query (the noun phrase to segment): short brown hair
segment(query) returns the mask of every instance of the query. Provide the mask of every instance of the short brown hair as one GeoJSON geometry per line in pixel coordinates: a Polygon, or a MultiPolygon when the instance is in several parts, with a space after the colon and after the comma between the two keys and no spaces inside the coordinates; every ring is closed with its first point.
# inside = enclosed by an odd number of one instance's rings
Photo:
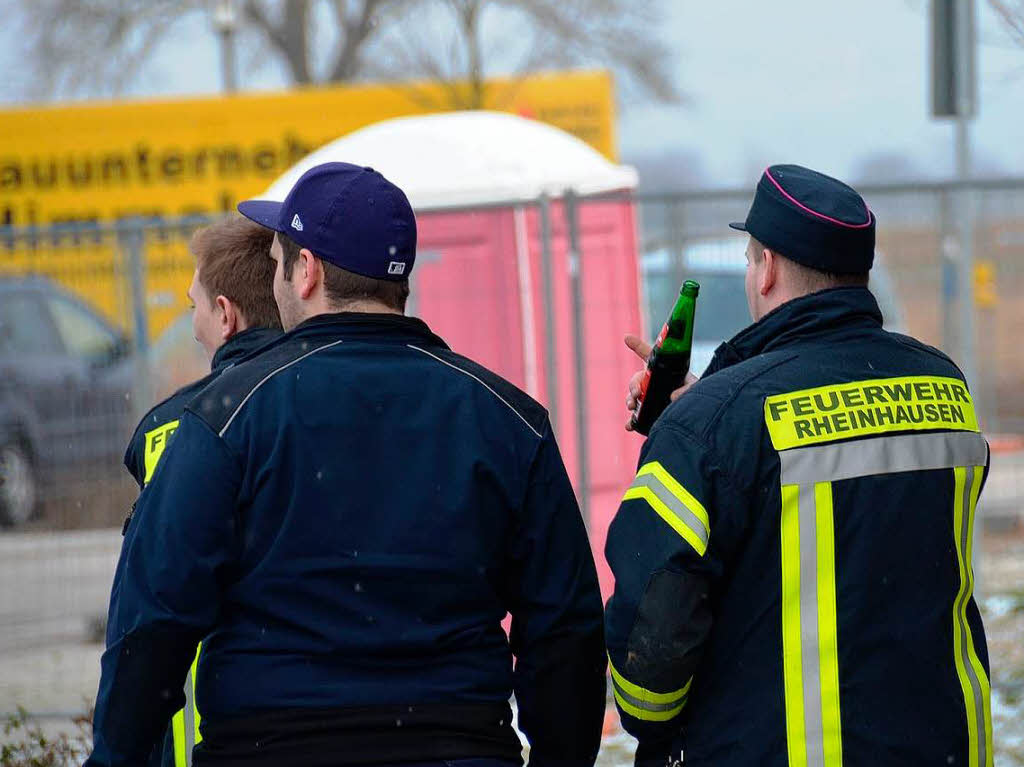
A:
{"type": "Polygon", "coordinates": [[[221,294],[235,304],[250,327],[281,328],[281,321],[273,293],[274,263],[269,254],[274,232],[240,216],[234,215],[196,231],[192,238],[190,247],[196,259],[200,282],[212,301],[221,294]]]}
{"type": "MultiPolygon", "coordinates": [[[[327,298],[337,307],[353,301],[366,300],[373,300],[403,314],[410,291],[408,279],[391,281],[367,277],[344,269],[321,259],[324,270],[324,285],[327,298]]],[[[278,232],[277,236],[282,248],[283,258],[282,268],[285,280],[291,279],[294,266],[302,247],[286,235],[278,232]]]]}
{"type": "Polygon", "coordinates": [[[835,287],[867,287],[869,283],[869,272],[845,273],[836,273],[819,270],[797,262],[751,237],[751,241],[754,245],[756,258],[759,262],[765,249],[772,250],[776,255],[785,259],[791,267],[791,271],[798,286],[802,291],[808,294],[835,287]]]}

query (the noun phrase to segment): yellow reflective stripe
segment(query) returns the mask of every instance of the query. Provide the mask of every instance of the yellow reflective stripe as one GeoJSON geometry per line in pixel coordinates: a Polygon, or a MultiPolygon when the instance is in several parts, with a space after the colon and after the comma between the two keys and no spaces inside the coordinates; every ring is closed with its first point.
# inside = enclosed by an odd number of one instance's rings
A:
{"type": "Polygon", "coordinates": [[[174,753],[175,767],[188,767],[186,752],[185,736],[184,715],[183,711],[180,710],[172,716],[172,733],[174,748],[174,753]]]}
{"type": "Polygon", "coordinates": [[[783,662],[787,747],[790,767],[842,767],[842,753],[837,628],[834,515],[832,485],[828,481],[809,484],[789,484],[781,486],[781,550],[783,662]]]}
{"type": "Polygon", "coordinates": [[[972,550],[973,546],[973,516],[980,488],[984,467],[954,467],[954,504],[953,527],[961,585],[954,603],[954,660],[964,699],[969,744],[968,767],[991,767],[993,762],[991,725],[990,684],[976,651],[966,615],[966,608],[973,590],[972,550]]]}
{"type": "Polygon", "coordinates": [[[666,488],[685,506],[698,518],[703,525],[705,530],[709,532],[709,518],[706,510],[702,504],[673,477],[669,473],[658,461],[653,461],[642,466],[637,475],[652,474],[659,479],[666,488]]]}
{"type": "Polygon", "coordinates": [[[194,724],[195,729],[194,734],[194,743],[197,744],[203,740],[200,731],[200,726],[201,718],[195,696],[197,670],[202,644],[200,643],[197,648],[196,654],[191,669],[190,681],[192,685],[192,696],[194,724]]]}
{"type": "Polygon", "coordinates": [[[609,656],[609,666],[612,677],[614,695],[617,703],[623,711],[636,719],[661,722],[671,720],[680,713],[685,706],[689,690],[692,683],[692,678],[680,689],[667,693],[656,693],[631,682],[621,675],[611,662],[609,656]]]}
{"type": "MultiPolygon", "coordinates": [[[[970,626],[966,618],[966,599],[961,609],[963,613],[963,623],[966,632],[968,656],[981,686],[983,703],[985,763],[979,767],[992,767],[994,758],[992,742],[991,687],[988,676],[977,653],[970,626]]],[[[984,466],[976,466],[970,492],[969,506],[967,560],[970,564],[971,590],[973,594],[973,543],[974,517],[984,474],[984,466]]]]}
{"type": "Polygon", "coordinates": [[[710,532],[709,518],[706,509],[698,500],[667,472],[659,462],[655,461],[643,465],[638,472],[633,484],[623,496],[623,501],[638,499],[646,501],[654,511],[696,550],[699,556],[703,556],[707,548],[710,532]]]}
{"type": "Polygon", "coordinates": [[[176,430],[179,424],[178,419],[163,424],[146,433],[144,439],[144,465],[145,471],[144,484],[148,483],[151,479],[170,438],[176,430]]]}
{"type": "Polygon", "coordinates": [[[185,707],[174,715],[172,722],[172,733],[174,742],[175,760],[175,767],[191,767],[192,759],[192,748],[202,740],[199,727],[200,723],[200,716],[195,698],[195,681],[197,673],[197,668],[202,646],[200,643],[197,649],[185,681],[185,707]]]}
{"type": "Polygon", "coordinates": [[[964,698],[968,732],[969,752],[969,767],[979,767],[977,750],[978,728],[972,685],[963,661],[964,655],[964,635],[960,604],[966,601],[966,596],[969,586],[967,571],[964,558],[966,554],[961,543],[961,532],[965,524],[964,515],[964,503],[966,476],[966,468],[959,467],[954,469],[954,519],[953,526],[960,580],[960,587],[954,603],[954,624],[953,628],[954,646],[954,659],[964,698]]]}
{"type": "Polygon", "coordinates": [[[956,378],[924,376],[866,380],[783,393],[765,398],[764,417],[774,448],[780,450],[838,440],[890,432],[943,429],[975,432],[979,430],[973,403],[965,384],[956,378]]]}
{"type": "Polygon", "coordinates": [[[781,543],[783,660],[786,730],[789,767],[806,767],[807,763],[804,717],[801,639],[800,584],[799,485],[784,485],[781,489],[781,543]]]}
{"type": "Polygon", "coordinates": [[[817,590],[819,658],[820,666],[822,742],[823,760],[825,767],[839,767],[842,763],[842,746],[839,689],[834,534],[832,485],[828,482],[820,482],[814,486],[817,550],[817,590]]]}

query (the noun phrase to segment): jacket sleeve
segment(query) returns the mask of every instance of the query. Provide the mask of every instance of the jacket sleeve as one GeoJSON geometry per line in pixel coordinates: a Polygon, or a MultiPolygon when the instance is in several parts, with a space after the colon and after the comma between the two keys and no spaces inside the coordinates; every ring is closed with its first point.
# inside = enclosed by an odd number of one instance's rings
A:
{"type": "Polygon", "coordinates": [[[136,482],[140,490],[145,486],[144,477],[145,472],[142,460],[142,455],[140,449],[140,443],[143,439],[140,434],[141,427],[137,427],[130,440],[126,448],[123,460],[123,464],[136,482]]]}
{"type": "Polygon", "coordinates": [[[643,448],[636,477],[626,492],[609,530],[605,554],[615,579],[615,588],[606,608],[605,627],[614,696],[624,728],[638,739],[637,763],[664,764],[674,738],[680,733],[682,717],[712,622],[710,586],[721,573],[720,539],[731,535],[722,519],[722,509],[738,502],[725,486],[706,447],[694,437],[672,427],[656,427],[643,448]]]}
{"type": "Polygon", "coordinates": [[[183,417],[180,431],[162,459],[153,478],[142,493],[125,538],[115,576],[108,615],[107,646],[101,661],[101,677],[94,717],[94,749],[86,765],[127,765],[144,764],[172,714],[184,705],[183,685],[197,645],[213,626],[219,612],[220,598],[236,542],[235,508],[241,473],[240,463],[204,422],[190,412],[183,417]]]}
{"type": "Polygon", "coordinates": [[[605,703],[605,659],[603,647],[602,605],[594,561],[580,511],[548,423],[533,460],[524,502],[512,533],[508,557],[507,582],[509,611],[511,615],[510,646],[517,659],[514,674],[514,687],[518,708],[519,726],[530,742],[530,765],[536,767],[549,764],[591,766],[599,750],[605,703]]]}

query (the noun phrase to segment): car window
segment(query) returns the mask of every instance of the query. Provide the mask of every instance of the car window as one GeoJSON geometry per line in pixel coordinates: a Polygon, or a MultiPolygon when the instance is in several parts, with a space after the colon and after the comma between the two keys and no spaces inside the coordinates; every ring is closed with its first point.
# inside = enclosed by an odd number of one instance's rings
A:
{"type": "Polygon", "coordinates": [[[117,336],[97,318],[82,307],[66,299],[58,297],[50,297],[49,303],[58,331],[66,349],[72,354],[82,359],[95,361],[109,358],[117,342],[117,336]]]}
{"type": "Polygon", "coordinates": [[[61,344],[51,321],[40,297],[30,293],[5,294],[0,304],[0,348],[6,353],[39,355],[44,354],[60,354],[61,344]]]}

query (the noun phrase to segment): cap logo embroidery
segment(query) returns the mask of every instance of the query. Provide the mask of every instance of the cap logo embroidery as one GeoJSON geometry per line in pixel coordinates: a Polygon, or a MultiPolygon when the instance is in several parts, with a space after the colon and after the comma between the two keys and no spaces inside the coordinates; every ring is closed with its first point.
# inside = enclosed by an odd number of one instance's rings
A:
{"type": "Polygon", "coordinates": [[[401,262],[393,261],[389,263],[388,272],[389,275],[403,275],[406,267],[406,262],[401,262]]]}
{"type": "Polygon", "coordinates": [[[293,218],[291,223],[291,227],[299,231],[303,231],[304,227],[298,214],[295,214],[293,218]]]}

